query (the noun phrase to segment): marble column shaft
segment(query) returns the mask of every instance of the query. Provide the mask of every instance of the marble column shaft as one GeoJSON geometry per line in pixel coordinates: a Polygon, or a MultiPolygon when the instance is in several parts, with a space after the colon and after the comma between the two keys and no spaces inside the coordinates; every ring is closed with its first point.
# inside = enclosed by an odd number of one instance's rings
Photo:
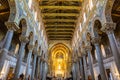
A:
{"type": "Polygon", "coordinates": [[[30,74],[29,73],[30,66],[31,64],[32,55],[33,49],[33,45],[28,45],[29,52],[28,53],[27,60],[26,73],[25,75],[26,79],[27,79],[30,74]]]}
{"type": "Polygon", "coordinates": [[[46,80],[47,70],[47,63],[45,61],[43,64],[44,68],[43,66],[43,76],[42,80],[46,80]]]}
{"type": "Polygon", "coordinates": [[[73,62],[72,72],[73,74],[73,80],[76,80],[76,74],[75,67],[75,63],[73,62]]]}
{"type": "Polygon", "coordinates": [[[84,68],[85,80],[88,80],[87,70],[87,66],[86,57],[84,54],[83,59],[84,68]]]}
{"type": "Polygon", "coordinates": [[[120,57],[119,50],[117,48],[117,44],[115,39],[114,34],[109,34],[108,36],[110,43],[112,51],[116,65],[119,72],[120,74],[120,57]]]}
{"type": "Polygon", "coordinates": [[[93,67],[93,64],[91,56],[91,52],[89,51],[88,50],[88,55],[89,67],[91,73],[92,79],[93,80],[95,80],[93,67]]]}
{"type": "Polygon", "coordinates": [[[86,50],[88,54],[88,60],[90,72],[91,72],[92,80],[95,80],[94,74],[93,65],[91,53],[92,47],[90,46],[86,46],[86,50]]]}
{"type": "Polygon", "coordinates": [[[41,61],[40,64],[40,79],[42,79],[43,75],[43,61],[41,61]]]}
{"type": "Polygon", "coordinates": [[[100,39],[99,37],[93,37],[92,42],[93,43],[95,47],[98,60],[98,64],[100,73],[102,80],[107,80],[107,77],[105,72],[104,65],[102,57],[102,52],[99,45],[100,39]]]}
{"type": "Polygon", "coordinates": [[[80,80],[80,73],[79,62],[77,60],[76,64],[77,76],[77,80],[80,80]]]}
{"type": "Polygon", "coordinates": [[[120,50],[119,50],[117,42],[115,37],[113,29],[114,30],[116,26],[116,24],[114,23],[105,23],[102,29],[103,32],[107,32],[105,33],[109,36],[108,37],[110,44],[111,48],[114,58],[119,74],[120,72],[120,50]]]}
{"type": "Polygon", "coordinates": [[[37,54],[34,54],[34,59],[32,67],[32,71],[31,80],[33,80],[35,76],[35,72],[36,64],[37,54]]]}
{"type": "Polygon", "coordinates": [[[14,78],[14,80],[17,80],[18,76],[19,78],[19,73],[21,68],[22,62],[24,55],[24,51],[26,43],[23,43],[22,41],[19,51],[18,58],[16,64],[15,72],[13,73],[15,73],[14,78]]]}
{"type": "Polygon", "coordinates": [[[37,65],[36,76],[36,77],[40,79],[40,57],[38,57],[37,65]]]}
{"type": "Polygon", "coordinates": [[[74,65],[75,65],[75,74],[76,80],[77,80],[78,74],[77,65],[76,61],[74,65]]]}
{"type": "Polygon", "coordinates": [[[82,58],[80,58],[80,68],[81,80],[85,80],[84,77],[85,77],[84,74],[83,69],[82,58]]]}
{"type": "Polygon", "coordinates": [[[14,31],[10,29],[7,31],[7,33],[5,37],[4,42],[2,48],[0,52],[0,72],[1,72],[4,65],[5,60],[7,56],[8,51],[10,47],[13,36],[14,31]]]}

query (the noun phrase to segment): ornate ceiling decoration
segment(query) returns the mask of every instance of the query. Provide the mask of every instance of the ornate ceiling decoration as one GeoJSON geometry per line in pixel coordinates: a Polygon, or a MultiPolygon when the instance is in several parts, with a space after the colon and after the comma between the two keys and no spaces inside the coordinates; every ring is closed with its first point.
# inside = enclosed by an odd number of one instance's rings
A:
{"type": "Polygon", "coordinates": [[[40,3],[40,7],[42,15],[43,20],[45,27],[48,37],[49,40],[71,40],[71,39],[73,35],[77,20],[78,17],[80,12],[82,0],[40,0],[39,3],[40,3]]]}

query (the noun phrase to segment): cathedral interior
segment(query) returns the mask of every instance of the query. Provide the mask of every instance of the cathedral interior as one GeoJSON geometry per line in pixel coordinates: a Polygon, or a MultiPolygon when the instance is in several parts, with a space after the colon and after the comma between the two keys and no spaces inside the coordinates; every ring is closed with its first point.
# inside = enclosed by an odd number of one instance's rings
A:
{"type": "Polygon", "coordinates": [[[0,0],[0,80],[120,80],[120,0],[0,0]]]}

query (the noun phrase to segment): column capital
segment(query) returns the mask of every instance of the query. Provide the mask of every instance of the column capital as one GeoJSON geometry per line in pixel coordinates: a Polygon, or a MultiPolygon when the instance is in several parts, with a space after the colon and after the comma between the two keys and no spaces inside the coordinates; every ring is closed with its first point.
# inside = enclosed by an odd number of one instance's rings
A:
{"type": "Polygon", "coordinates": [[[6,27],[7,25],[8,30],[12,30],[17,31],[19,28],[16,22],[5,22],[6,27]]]}
{"type": "Polygon", "coordinates": [[[34,45],[29,44],[28,47],[29,50],[33,50],[34,46],[34,45]]]}
{"type": "Polygon", "coordinates": [[[28,37],[21,35],[19,38],[20,41],[24,43],[28,43],[29,40],[28,37]]]}
{"type": "Polygon", "coordinates": [[[86,55],[85,47],[82,47],[81,50],[82,56],[85,55],[86,55]]]}
{"type": "Polygon", "coordinates": [[[85,47],[86,52],[87,51],[91,51],[92,50],[92,46],[88,45],[86,46],[85,47]]]}
{"type": "Polygon", "coordinates": [[[39,51],[37,51],[37,50],[34,46],[33,54],[38,55],[39,51]]]}
{"type": "Polygon", "coordinates": [[[78,55],[78,58],[81,58],[82,56],[83,55],[78,55]]]}
{"type": "Polygon", "coordinates": [[[108,34],[114,33],[113,32],[116,27],[116,23],[110,22],[106,22],[108,23],[105,23],[101,29],[102,31],[107,33],[108,34]]]}
{"type": "Polygon", "coordinates": [[[100,43],[101,37],[92,37],[92,41],[91,39],[92,44],[99,44],[100,43]]]}
{"type": "Polygon", "coordinates": [[[74,59],[71,61],[74,63],[76,63],[76,60],[74,59]]]}

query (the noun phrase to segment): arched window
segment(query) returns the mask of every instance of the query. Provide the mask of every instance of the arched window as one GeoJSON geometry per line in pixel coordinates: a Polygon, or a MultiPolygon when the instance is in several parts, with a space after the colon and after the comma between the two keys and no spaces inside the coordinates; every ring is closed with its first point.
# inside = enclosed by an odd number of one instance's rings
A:
{"type": "Polygon", "coordinates": [[[79,26],[80,32],[82,31],[82,27],[80,22],[79,26]]]}
{"type": "Polygon", "coordinates": [[[35,21],[37,21],[37,11],[35,11],[34,16],[35,21]]]}
{"type": "Polygon", "coordinates": [[[38,31],[40,31],[41,23],[39,21],[38,26],[38,31]]]}
{"type": "Polygon", "coordinates": [[[32,3],[32,0],[29,0],[28,5],[31,10],[32,3]]]}
{"type": "Polygon", "coordinates": [[[19,49],[19,44],[17,44],[15,49],[14,53],[17,54],[19,49]]]}
{"type": "Polygon", "coordinates": [[[101,48],[103,57],[107,57],[106,56],[105,50],[103,45],[101,45],[101,48]]]}
{"type": "Polygon", "coordinates": [[[98,60],[97,55],[96,49],[94,52],[95,52],[95,56],[96,60],[98,60]]]}
{"type": "Polygon", "coordinates": [[[93,1],[91,0],[89,0],[89,3],[90,11],[93,7],[93,1]]]}
{"type": "Polygon", "coordinates": [[[86,20],[86,14],[85,13],[83,14],[84,18],[84,24],[86,20]]]}

